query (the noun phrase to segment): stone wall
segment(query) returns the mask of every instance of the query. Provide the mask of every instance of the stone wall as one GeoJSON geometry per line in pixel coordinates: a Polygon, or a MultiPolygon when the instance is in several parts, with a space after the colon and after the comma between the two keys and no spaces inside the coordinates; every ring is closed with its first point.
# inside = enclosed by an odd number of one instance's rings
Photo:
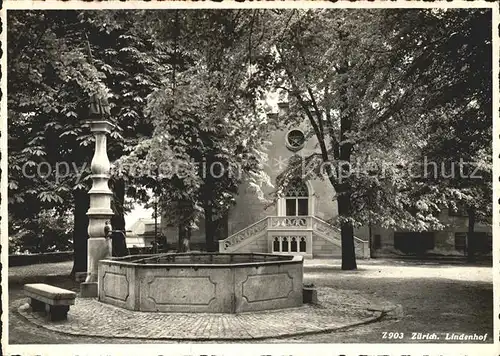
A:
{"type": "Polygon", "coordinates": [[[30,265],[35,264],[60,262],[73,260],[74,255],[74,251],[65,251],[63,252],[56,252],[37,254],[29,254],[9,255],[8,260],[9,267],[30,265]]]}
{"type": "Polygon", "coordinates": [[[253,241],[244,248],[244,252],[253,253],[268,253],[268,245],[267,234],[263,234],[263,235],[259,237],[253,241]]]}
{"type": "MultiPolygon", "coordinates": [[[[455,216],[449,215],[448,209],[442,209],[439,218],[446,226],[443,230],[433,231],[434,239],[434,249],[426,251],[430,254],[453,256],[464,256],[464,252],[460,251],[455,248],[455,233],[468,233],[468,216],[455,216]]],[[[383,228],[379,226],[372,226],[372,236],[380,235],[380,248],[376,250],[373,257],[389,257],[395,255],[405,255],[404,253],[394,248],[394,236],[395,230],[383,228]]],[[[365,226],[355,230],[355,235],[365,240],[369,240],[369,228],[365,226]]],[[[492,229],[490,225],[480,223],[476,223],[474,231],[476,232],[492,233],[492,229]]]]}
{"type": "Polygon", "coordinates": [[[327,257],[331,257],[340,258],[341,256],[341,247],[335,245],[331,242],[324,239],[320,237],[313,233],[313,258],[327,257]]]}
{"type": "Polygon", "coordinates": [[[171,264],[138,264],[108,260],[101,261],[99,265],[99,301],[126,309],[153,312],[199,312],[232,313],[302,306],[303,262],[302,257],[294,257],[279,257],[283,261],[241,262],[214,264],[195,264],[191,265],[171,264]]]}

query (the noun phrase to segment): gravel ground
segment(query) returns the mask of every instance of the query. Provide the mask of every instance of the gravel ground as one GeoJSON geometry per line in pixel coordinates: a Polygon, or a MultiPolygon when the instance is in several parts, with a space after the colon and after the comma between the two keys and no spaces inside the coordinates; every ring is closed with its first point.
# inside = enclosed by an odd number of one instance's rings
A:
{"type": "MultiPolygon", "coordinates": [[[[436,333],[442,339],[432,341],[442,343],[446,333],[487,334],[487,342],[493,342],[493,301],[492,268],[487,266],[443,265],[433,262],[417,262],[372,260],[359,262],[357,271],[341,271],[337,260],[312,260],[305,263],[305,282],[312,282],[318,286],[334,288],[361,298],[375,298],[402,305],[404,316],[399,319],[393,319],[337,332],[282,339],[275,339],[260,341],[266,343],[350,343],[433,342],[428,340],[411,340],[412,333],[436,333]],[[384,332],[394,332],[403,333],[403,339],[383,339],[384,332]]],[[[34,326],[17,313],[12,302],[23,297],[21,286],[24,281],[44,281],[69,289],[78,290],[78,285],[68,278],[61,276],[70,273],[71,263],[63,263],[9,268],[9,291],[10,308],[9,313],[9,343],[28,344],[95,343],[137,343],[129,339],[114,339],[64,335],[34,326]]],[[[165,342],[166,341],[141,340],[141,343],[165,342]]]]}

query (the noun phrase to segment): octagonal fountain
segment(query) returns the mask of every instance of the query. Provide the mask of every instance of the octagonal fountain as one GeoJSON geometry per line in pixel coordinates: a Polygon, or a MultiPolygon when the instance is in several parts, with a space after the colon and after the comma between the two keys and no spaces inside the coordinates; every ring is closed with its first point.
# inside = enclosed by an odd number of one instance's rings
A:
{"type": "Polygon", "coordinates": [[[294,307],[303,305],[302,285],[303,281],[303,256],[250,253],[170,253],[154,255],[139,255],[101,260],[98,267],[99,301],[127,309],[141,311],[234,313],[294,307]]]}

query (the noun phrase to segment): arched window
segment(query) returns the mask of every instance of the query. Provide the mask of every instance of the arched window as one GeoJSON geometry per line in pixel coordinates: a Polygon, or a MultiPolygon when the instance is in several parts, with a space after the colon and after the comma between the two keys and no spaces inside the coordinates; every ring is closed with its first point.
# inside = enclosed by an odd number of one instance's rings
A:
{"type": "Polygon", "coordinates": [[[285,203],[285,208],[286,216],[304,216],[309,214],[308,207],[308,190],[307,186],[304,181],[298,179],[294,179],[288,183],[284,193],[285,203]]]}
{"type": "Polygon", "coordinates": [[[300,240],[299,247],[299,251],[302,252],[306,252],[306,241],[305,237],[301,237],[300,240]]]}
{"type": "Polygon", "coordinates": [[[281,251],[286,252],[290,251],[289,250],[288,237],[283,237],[282,240],[282,247],[281,251]]]}
{"type": "Polygon", "coordinates": [[[275,237],[273,243],[273,252],[279,252],[280,250],[280,239],[277,237],[275,237]]]}

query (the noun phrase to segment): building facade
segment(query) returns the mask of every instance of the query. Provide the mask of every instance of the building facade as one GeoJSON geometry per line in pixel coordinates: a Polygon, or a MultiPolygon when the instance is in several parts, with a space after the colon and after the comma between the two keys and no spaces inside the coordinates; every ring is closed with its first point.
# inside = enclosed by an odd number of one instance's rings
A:
{"type": "MultiPolygon", "coordinates": [[[[341,257],[340,230],[331,223],[338,214],[334,189],[328,181],[319,179],[294,180],[279,198],[275,198],[275,187],[269,186],[261,187],[265,197],[258,197],[252,186],[246,182],[241,183],[235,206],[230,210],[227,225],[227,237],[219,242],[219,252],[251,252],[301,254],[308,258],[341,257]]],[[[447,226],[444,230],[420,233],[409,231],[397,231],[376,226],[366,226],[355,230],[355,249],[358,258],[383,257],[402,255],[464,255],[468,220],[467,216],[451,214],[444,208],[439,219],[447,226]]],[[[289,160],[297,157],[306,157],[319,151],[315,136],[306,139],[305,132],[309,132],[307,123],[297,126],[273,132],[270,138],[271,144],[268,148],[268,160],[264,169],[275,186],[279,174],[286,168],[289,160]]],[[[491,226],[476,224],[477,238],[482,241],[480,251],[491,254],[491,226]]],[[[204,223],[202,219],[191,235],[191,246],[195,249],[203,249],[205,241],[204,223]]],[[[166,238],[169,246],[178,246],[178,227],[162,224],[160,231],[166,238]]]]}
{"type": "MultiPolygon", "coordinates": [[[[420,256],[424,255],[431,256],[465,256],[468,241],[467,237],[469,226],[469,219],[466,213],[460,212],[456,213],[444,207],[440,212],[439,219],[445,226],[442,230],[422,232],[408,231],[399,231],[391,229],[385,229],[378,226],[369,227],[367,226],[361,228],[356,231],[357,235],[363,238],[370,238],[372,242],[372,257],[386,257],[408,255],[420,256]]],[[[474,250],[477,255],[492,256],[492,225],[481,223],[476,223],[474,227],[474,234],[472,238],[474,245],[474,250]]]]}

